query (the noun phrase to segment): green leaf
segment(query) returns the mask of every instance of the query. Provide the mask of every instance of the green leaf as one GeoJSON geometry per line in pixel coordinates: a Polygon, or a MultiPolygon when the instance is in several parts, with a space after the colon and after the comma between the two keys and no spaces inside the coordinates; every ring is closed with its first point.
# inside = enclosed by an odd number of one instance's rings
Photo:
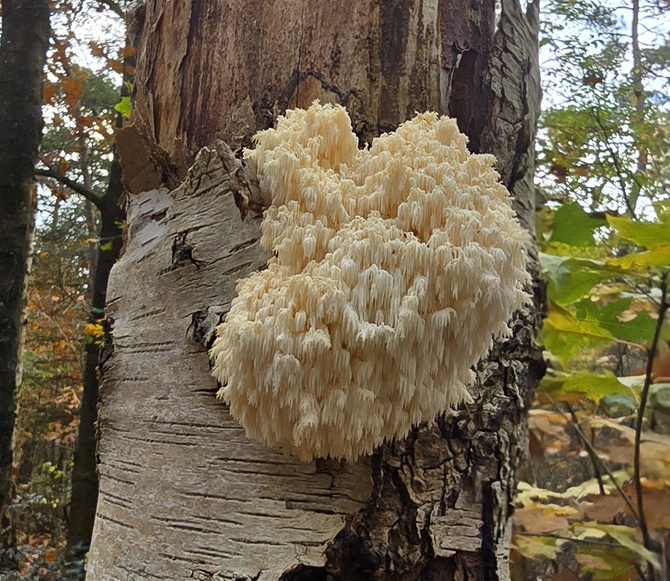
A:
{"type": "Polygon", "coordinates": [[[101,244],[100,243],[99,250],[102,251],[108,251],[112,250],[113,246],[112,242],[110,241],[109,241],[101,244]]]}
{"type": "Polygon", "coordinates": [[[653,319],[647,311],[643,310],[638,313],[634,319],[626,321],[616,320],[611,321],[606,318],[601,319],[601,325],[618,338],[645,346],[650,345],[653,340],[654,332],[656,327],[657,321],[653,319]]]}
{"type": "Polygon", "coordinates": [[[670,245],[670,225],[662,223],[644,222],[634,222],[628,218],[622,217],[606,216],[609,223],[621,237],[645,248],[652,249],[660,245],[670,245]]]}
{"type": "Polygon", "coordinates": [[[585,532],[589,529],[604,532],[620,544],[638,555],[653,565],[659,567],[658,558],[650,551],[634,539],[637,533],[636,529],[621,525],[614,525],[602,524],[594,522],[585,523],[585,532]]]}
{"type": "MultiPolygon", "coordinates": [[[[627,270],[633,270],[646,269],[650,267],[670,267],[670,244],[662,243],[645,252],[629,254],[621,257],[607,259],[607,263],[611,265],[620,267],[627,270]]],[[[669,224],[666,228],[670,228],[669,224]]]]}
{"type": "Polygon", "coordinates": [[[624,315],[633,302],[633,297],[627,297],[612,301],[602,307],[589,299],[585,299],[576,304],[576,317],[583,318],[588,315],[596,319],[601,327],[611,333],[614,338],[635,343],[642,346],[649,345],[653,339],[656,323],[646,310],[639,311],[633,319],[625,320],[624,315]]]}
{"type": "Polygon", "coordinates": [[[548,283],[548,296],[556,305],[565,306],[583,297],[596,285],[615,277],[620,276],[621,272],[618,268],[606,265],[599,261],[586,259],[559,257],[542,253],[540,257],[548,283]]]}
{"type": "Polygon", "coordinates": [[[601,326],[596,318],[587,313],[582,319],[578,318],[568,310],[552,304],[550,308],[548,316],[545,320],[542,334],[542,338],[546,348],[552,353],[565,365],[585,348],[592,347],[616,340],[614,336],[606,329],[601,326]]]}
{"type": "Polygon", "coordinates": [[[604,397],[600,403],[601,408],[605,410],[606,414],[611,417],[618,417],[630,415],[635,411],[638,402],[634,397],[629,394],[612,394],[604,397]]]}
{"type": "Polygon", "coordinates": [[[595,245],[593,231],[598,228],[607,225],[606,220],[594,218],[585,212],[579,204],[573,202],[561,206],[554,214],[553,228],[549,243],[562,243],[574,246],[585,247],[595,245]]]}
{"type": "Polygon", "coordinates": [[[124,96],[114,107],[115,110],[121,114],[124,118],[130,118],[131,114],[132,107],[131,100],[129,96],[124,96]]]}
{"type": "Polygon", "coordinates": [[[591,573],[593,581],[610,581],[613,579],[623,579],[636,578],[625,574],[635,572],[636,555],[624,547],[605,547],[597,544],[579,543],[579,552],[575,557],[584,571],[591,573]],[[601,563],[605,564],[608,568],[601,568],[601,563]]]}
{"type": "Polygon", "coordinates": [[[670,198],[669,200],[665,200],[654,202],[652,205],[654,208],[658,218],[662,222],[670,222],[670,198]]]}
{"type": "Polygon", "coordinates": [[[549,394],[558,399],[571,401],[570,394],[578,394],[598,404],[603,398],[614,395],[625,396],[631,396],[631,389],[622,383],[611,373],[598,374],[587,371],[579,371],[569,374],[547,374],[540,383],[539,390],[549,394]]]}

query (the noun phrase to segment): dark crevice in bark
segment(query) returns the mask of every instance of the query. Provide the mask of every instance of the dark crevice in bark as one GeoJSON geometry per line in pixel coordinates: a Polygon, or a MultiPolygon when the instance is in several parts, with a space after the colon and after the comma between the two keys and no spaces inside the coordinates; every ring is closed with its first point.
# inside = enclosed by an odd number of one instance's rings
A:
{"type": "Polygon", "coordinates": [[[406,48],[409,32],[409,19],[411,7],[413,3],[411,0],[387,0],[380,8],[380,65],[382,80],[378,125],[383,132],[383,127],[396,126],[403,116],[398,100],[400,83],[400,79],[405,73],[406,48]]]}
{"type": "Polygon", "coordinates": [[[332,577],[326,572],[325,568],[302,565],[295,566],[281,576],[279,581],[331,581],[332,577]]]}
{"type": "Polygon", "coordinates": [[[453,581],[455,578],[456,568],[454,559],[442,558],[435,558],[428,562],[421,572],[419,579],[433,581],[453,581]]]}
{"type": "Polygon", "coordinates": [[[476,79],[475,77],[476,71],[475,66],[477,62],[478,52],[473,49],[458,50],[455,45],[453,49],[454,61],[458,63],[454,70],[452,78],[451,93],[448,109],[449,116],[456,119],[460,130],[469,137],[469,150],[477,154],[479,147],[478,136],[471,131],[475,106],[472,95],[477,93],[473,90],[476,79]]]}
{"type": "MultiPolygon", "coordinates": [[[[202,19],[206,17],[202,0],[191,0],[190,4],[189,25],[187,36],[187,46],[186,53],[180,67],[181,89],[181,103],[189,102],[189,95],[194,93],[199,94],[204,93],[208,90],[202,86],[209,82],[210,72],[201,68],[202,61],[192,59],[192,51],[199,51],[198,44],[202,41],[199,37],[202,26],[202,19]],[[189,66],[189,62],[195,62],[196,66],[189,66]]],[[[200,106],[194,106],[180,109],[180,129],[184,135],[191,135],[197,137],[197,143],[188,143],[189,149],[197,149],[207,143],[211,143],[214,137],[210,127],[205,126],[199,121],[200,106]]]]}

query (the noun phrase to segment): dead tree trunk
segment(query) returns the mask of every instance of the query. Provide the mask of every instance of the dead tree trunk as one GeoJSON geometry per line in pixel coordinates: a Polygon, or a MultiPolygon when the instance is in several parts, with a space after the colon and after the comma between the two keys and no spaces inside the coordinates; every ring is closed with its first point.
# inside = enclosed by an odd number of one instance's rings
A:
{"type": "Polygon", "coordinates": [[[256,130],[269,127],[285,108],[308,106],[314,99],[346,105],[362,143],[396,126],[417,111],[433,110],[456,117],[474,152],[495,153],[502,180],[514,196],[521,221],[533,228],[533,143],[540,98],[537,58],[538,4],[533,1],[524,14],[518,0],[503,0],[499,15],[494,1],[412,0],[342,2],[270,0],[260,4],[237,0],[148,0],[145,10],[136,11],[135,27],[140,29],[134,124],[118,140],[125,182],[131,193],[125,254],[114,268],[107,297],[113,331],[103,364],[100,418],[100,499],[89,563],[89,580],[146,579],[507,579],[507,555],[515,473],[526,446],[526,410],[543,369],[540,354],[533,341],[539,306],[518,315],[514,339],[498,346],[490,359],[480,365],[475,404],[421,428],[354,465],[325,460],[302,463],[249,440],[213,396],[217,386],[210,375],[207,351],[212,328],[233,299],[236,279],[262,266],[267,257],[258,247],[258,219],[240,220],[216,147],[194,153],[221,138],[232,146],[244,145],[256,130]]]}

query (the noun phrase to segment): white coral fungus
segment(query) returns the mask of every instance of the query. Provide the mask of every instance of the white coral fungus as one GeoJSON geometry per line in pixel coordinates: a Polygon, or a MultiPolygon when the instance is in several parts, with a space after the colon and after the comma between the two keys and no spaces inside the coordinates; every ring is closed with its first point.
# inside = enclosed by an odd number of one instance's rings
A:
{"type": "Polygon", "coordinates": [[[495,337],[509,334],[508,319],[529,299],[523,288],[528,281],[525,252],[528,237],[515,218],[506,189],[499,183],[492,155],[470,155],[454,120],[431,113],[420,114],[361,150],[344,107],[314,104],[307,110],[292,110],[278,120],[277,127],[256,134],[257,147],[245,155],[271,205],[263,216],[261,245],[275,254],[267,268],[238,282],[237,296],[213,346],[214,374],[224,386],[219,393],[249,435],[306,460],[316,457],[355,459],[389,439],[405,436],[412,427],[470,398],[465,386],[473,380],[472,366],[487,354],[495,337]]]}

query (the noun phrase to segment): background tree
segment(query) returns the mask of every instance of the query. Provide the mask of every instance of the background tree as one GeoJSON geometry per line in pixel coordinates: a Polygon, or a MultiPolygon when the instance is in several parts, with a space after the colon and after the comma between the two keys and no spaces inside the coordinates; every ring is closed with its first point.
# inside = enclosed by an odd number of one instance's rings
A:
{"type": "Polygon", "coordinates": [[[543,44],[547,59],[545,81],[546,108],[540,120],[538,197],[545,203],[538,215],[538,238],[548,285],[549,311],[542,338],[553,367],[542,382],[530,420],[531,469],[518,495],[513,560],[521,556],[544,564],[525,564],[527,579],[557,571],[600,579],[667,578],[670,499],[662,483],[668,480],[668,462],[653,460],[670,457],[667,416],[668,372],[664,373],[668,328],[664,320],[667,309],[668,243],[667,87],[668,83],[667,39],[668,7],[654,2],[612,3],[608,1],[564,2],[550,2],[545,15],[543,44]]]}
{"type": "Polygon", "coordinates": [[[249,440],[213,396],[216,386],[210,375],[207,350],[212,328],[234,295],[234,280],[266,263],[258,247],[258,220],[240,221],[214,141],[219,136],[236,148],[288,107],[306,107],[316,98],[345,105],[362,142],[396,127],[416,110],[432,109],[457,118],[474,151],[495,153],[503,182],[512,193],[522,221],[533,228],[533,141],[539,105],[537,58],[538,5],[531,2],[525,15],[516,0],[504,0],[497,16],[495,3],[407,2],[326,3],[274,1],[261,5],[156,1],[137,14],[134,25],[140,30],[134,125],[121,133],[119,150],[125,181],[131,192],[126,253],[113,271],[108,298],[113,335],[103,363],[106,378],[101,393],[101,493],[88,573],[91,579],[224,577],[282,579],[333,578],[504,578],[507,574],[509,518],[516,486],[515,472],[525,446],[525,413],[543,366],[533,339],[539,319],[536,309],[522,314],[515,324],[515,338],[480,366],[474,405],[385,446],[369,458],[353,464],[325,461],[300,463],[249,440]],[[170,192],[156,187],[162,182],[174,187],[184,178],[184,184],[170,192]],[[198,148],[209,145],[188,172],[198,148]]]}
{"type": "Polygon", "coordinates": [[[109,273],[120,252],[124,214],[120,201],[123,189],[114,140],[116,129],[122,126],[122,114],[113,107],[123,95],[127,95],[133,70],[133,50],[123,42],[122,26],[123,4],[100,2],[72,2],[65,0],[58,7],[59,23],[52,36],[54,48],[49,68],[50,78],[47,104],[55,109],[52,119],[50,147],[44,151],[41,160],[46,169],[39,169],[38,174],[46,178],[46,183],[57,189],[65,187],[71,192],[83,197],[82,207],[89,232],[87,305],[89,309],[85,348],[86,355],[82,373],[83,385],[76,450],[72,467],[72,483],[68,530],[68,547],[73,556],[82,557],[90,541],[97,502],[98,481],[96,467],[96,431],[98,387],[97,369],[99,348],[103,331],[105,298],[109,273]],[[73,53],[81,49],[82,45],[86,45],[100,70],[96,71],[81,67],[73,53]],[[95,24],[98,33],[93,37],[79,31],[88,23],[95,24]]]}
{"type": "MultiPolygon", "coordinates": [[[[60,549],[67,528],[70,549],[84,549],[89,543],[97,498],[97,476],[95,468],[95,427],[97,392],[97,358],[101,336],[107,275],[120,249],[123,213],[119,203],[122,187],[113,147],[115,126],[120,123],[120,113],[113,108],[120,98],[119,86],[132,75],[132,52],[123,45],[122,8],[90,0],[61,0],[53,4],[43,105],[48,125],[41,150],[39,202],[35,271],[29,291],[29,323],[26,346],[28,362],[20,401],[15,450],[18,490],[12,510],[22,552],[27,553],[23,574],[44,569],[56,577],[60,575],[54,556],[60,549]]],[[[81,551],[73,551],[71,557],[82,557],[81,551]]]]}
{"type": "Polygon", "coordinates": [[[30,247],[34,223],[35,181],[34,167],[36,162],[42,127],[41,102],[43,68],[46,57],[49,23],[49,10],[47,0],[4,0],[2,8],[2,35],[0,39],[0,270],[3,274],[0,283],[0,488],[1,540],[8,542],[9,524],[5,517],[5,507],[12,494],[12,440],[15,418],[15,399],[21,380],[21,353],[24,329],[25,288],[30,265],[30,247]]]}
{"type": "Polygon", "coordinates": [[[545,43],[548,99],[541,121],[542,130],[539,142],[540,176],[545,195],[553,201],[578,201],[594,211],[608,210],[639,218],[654,201],[668,197],[667,159],[668,141],[666,128],[668,124],[668,69],[666,32],[670,11],[667,6],[656,2],[634,2],[622,5],[608,1],[566,2],[559,0],[551,3],[547,10],[545,43]]]}

